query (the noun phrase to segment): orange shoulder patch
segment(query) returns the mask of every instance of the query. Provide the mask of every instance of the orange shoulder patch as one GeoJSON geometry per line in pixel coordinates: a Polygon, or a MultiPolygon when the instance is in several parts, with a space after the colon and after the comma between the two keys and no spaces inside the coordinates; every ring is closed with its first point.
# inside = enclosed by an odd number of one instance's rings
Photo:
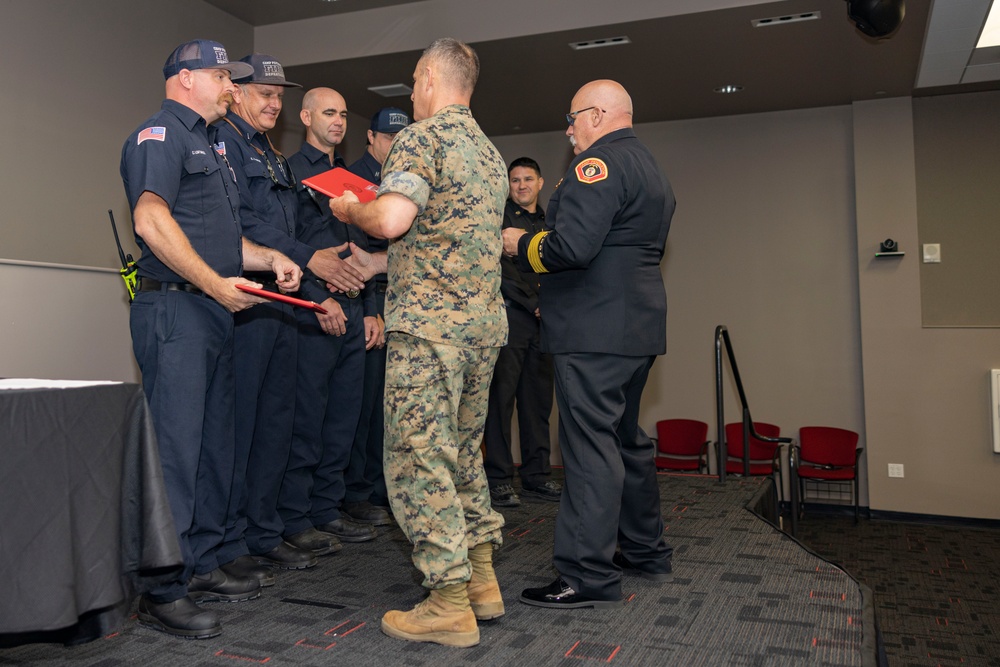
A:
{"type": "Polygon", "coordinates": [[[578,181],[587,184],[592,184],[606,179],[608,175],[608,169],[606,164],[603,160],[596,158],[589,158],[577,164],[575,171],[578,181]]]}

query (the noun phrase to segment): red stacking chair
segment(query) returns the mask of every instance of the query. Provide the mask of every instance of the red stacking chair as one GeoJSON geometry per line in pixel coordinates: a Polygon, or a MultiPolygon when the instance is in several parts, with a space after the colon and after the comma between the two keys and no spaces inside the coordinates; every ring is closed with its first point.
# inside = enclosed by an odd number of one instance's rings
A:
{"type": "Polygon", "coordinates": [[[686,419],[669,419],[657,421],[657,452],[655,460],[657,470],[702,471],[708,444],[707,438],[708,424],[701,421],[686,419]]]}
{"type": "MultiPolygon", "coordinates": [[[[750,465],[749,476],[772,476],[777,470],[780,478],[780,443],[770,443],[751,437],[749,450],[750,465]]],[[[727,424],[725,428],[727,450],[726,473],[744,475],[743,452],[743,426],[742,422],[727,424]]],[[[754,421],[753,429],[758,435],[775,438],[780,436],[780,427],[767,423],[754,421]]]]}
{"type": "Polygon", "coordinates": [[[834,427],[813,426],[799,428],[798,457],[798,474],[800,495],[802,499],[805,480],[851,484],[856,523],[859,515],[859,493],[858,464],[863,448],[857,447],[859,435],[852,431],[834,427]]]}

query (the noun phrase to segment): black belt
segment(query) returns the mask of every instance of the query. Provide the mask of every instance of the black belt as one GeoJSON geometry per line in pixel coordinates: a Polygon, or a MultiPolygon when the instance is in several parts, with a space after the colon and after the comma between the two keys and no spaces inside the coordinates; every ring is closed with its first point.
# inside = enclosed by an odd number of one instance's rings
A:
{"type": "Polygon", "coordinates": [[[163,282],[147,277],[141,277],[139,280],[138,291],[144,292],[175,291],[180,291],[202,296],[204,296],[204,292],[193,284],[186,282],[163,282]]]}
{"type": "Polygon", "coordinates": [[[278,289],[276,282],[275,274],[268,272],[244,272],[242,275],[243,278],[262,284],[266,288],[273,288],[274,291],[278,289]]]}
{"type": "MultiPolygon", "coordinates": [[[[349,299],[353,299],[357,298],[361,294],[360,290],[353,289],[345,292],[333,292],[336,294],[340,294],[344,296],[349,299]]],[[[327,287],[327,282],[320,278],[316,278],[316,281],[320,284],[326,289],[327,287]]]]}

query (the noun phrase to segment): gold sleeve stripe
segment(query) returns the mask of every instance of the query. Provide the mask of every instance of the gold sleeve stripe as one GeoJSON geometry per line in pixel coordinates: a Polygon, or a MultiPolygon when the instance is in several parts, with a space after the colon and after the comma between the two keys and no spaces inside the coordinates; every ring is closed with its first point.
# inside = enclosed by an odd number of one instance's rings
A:
{"type": "Polygon", "coordinates": [[[542,244],[545,238],[550,232],[545,232],[541,232],[533,236],[529,241],[527,248],[527,256],[532,269],[537,273],[549,273],[544,265],[542,259],[542,244]]]}

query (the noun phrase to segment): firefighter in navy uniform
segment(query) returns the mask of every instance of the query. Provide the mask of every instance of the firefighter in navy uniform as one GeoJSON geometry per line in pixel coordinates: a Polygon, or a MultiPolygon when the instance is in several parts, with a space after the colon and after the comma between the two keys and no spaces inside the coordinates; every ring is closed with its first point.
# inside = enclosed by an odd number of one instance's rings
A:
{"type": "Polygon", "coordinates": [[[240,601],[260,596],[258,578],[236,576],[223,570],[216,552],[223,538],[234,465],[233,314],[264,301],[236,289],[236,285],[261,286],[238,276],[243,270],[272,271],[281,289],[297,290],[302,270],[284,255],[242,239],[235,174],[217,149],[215,128],[209,126],[227,113],[235,88],[230,78],[248,75],[253,69],[244,63],[230,63],[221,43],[198,39],[175,48],[165,64],[166,96],[160,111],[138,127],[123,145],[120,171],[132,213],[136,242],[142,254],[137,263],[140,284],[129,314],[133,348],[151,410],[168,497],[185,568],[144,594],[138,606],[138,622],[173,635],[189,638],[209,638],[222,632],[217,613],[200,608],[195,601],[240,601]]]}
{"type": "MultiPolygon", "coordinates": [[[[386,355],[384,326],[387,273],[375,274],[371,280],[375,294],[372,310],[366,312],[366,317],[378,317],[379,335],[368,342],[365,363],[363,400],[349,465],[345,472],[346,494],[342,511],[355,521],[377,525],[390,524],[389,504],[382,464],[384,432],[383,400],[385,383],[386,355]]],[[[368,145],[364,154],[348,167],[349,171],[377,185],[381,183],[382,164],[397,133],[411,123],[407,112],[395,107],[384,107],[373,115],[368,133],[368,145]]],[[[369,252],[385,252],[389,241],[368,236],[368,248],[369,252]]]]}
{"type": "MultiPolygon", "coordinates": [[[[287,463],[291,439],[294,404],[297,328],[292,306],[276,301],[236,314],[234,356],[237,415],[236,432],[236,459],[225,541],[218,551],[225,570],[240,575],[256,575],[266,587],[276,580],[272,567],[295,570],[310,567],[319,562],[312,550],[300,548],[283,539],[284,525],[277,510],[278,495],[287,463]]],[[[294,176],[284,158],[273,146],[267,134],[277,122],[285,89],[299,85],[286,81],[281,63],[270,55],[256,54],[240,59],[254,69],[252,75],[238,80],[231,112],[215,124],[219,131],[219,150],[225,153],[237,176],[240,187],[240,205],[243,233],[254,242],[278,249],[304,268],[313,259],[314,249],[295,240],[297,201],[294,176]]],[[[266,284],[266,275],[247,273],[243,276],[266,284]]]]}
{"type": "MultiPolygon", "coordinates": [[[[326,315],[297,309],[299,358],[296,373],[296,401],[291,452],[279,499],[279,510],[288,532],[338,542],[364,542],[378,536],[374,525],[352,521],[340,511],[346,494],[344,472],[348,464],[361,409],[366,339],[378,332],[375,318],[365,321],[365,301],[375,299],[371,285],[346,291],[328,290],[326,281],[309,271],[303,279],[302,295],[326,308],[326,315]]],[[[363,232],[331,216],[327,197],[302,186],[302,180],[346,164],[336,149],[346,132],[347,106],[343,96],[329,88],[313,88],[304,95],[300,117],[306,128],[306,139],[300,150],[288,159],[299,181],[298,240],[315,248],[340,252],[345,260],[350,254],[347,244],[351,240],[363,248],[367,245],[363,232]]]]}
{"type": "Polygon", "coordinates": [[[622,570],[630,570],[656,582],[670,578],[672,549],[664,541],[652,442],[638,425],[639,402],[653,361],[666,348],[666,298],[660,267],[675,202],[672,190],[648,149],[639,142],[632,129],[632,102],[625,89],[614,81],[598,80],[581,87],[572,101],[567,133],[577,155],[548,203],[547,230],[535,235],[509,228],[503,231],[505,253],[517,256],[521,268],[541,273],[540,303],[543,349],[553,355],[565,486],[556,528],[553,562],[559,575],[549,586],[523,590],[521,602],[550,608],[615,607],[622,605],[622,570]]]}

